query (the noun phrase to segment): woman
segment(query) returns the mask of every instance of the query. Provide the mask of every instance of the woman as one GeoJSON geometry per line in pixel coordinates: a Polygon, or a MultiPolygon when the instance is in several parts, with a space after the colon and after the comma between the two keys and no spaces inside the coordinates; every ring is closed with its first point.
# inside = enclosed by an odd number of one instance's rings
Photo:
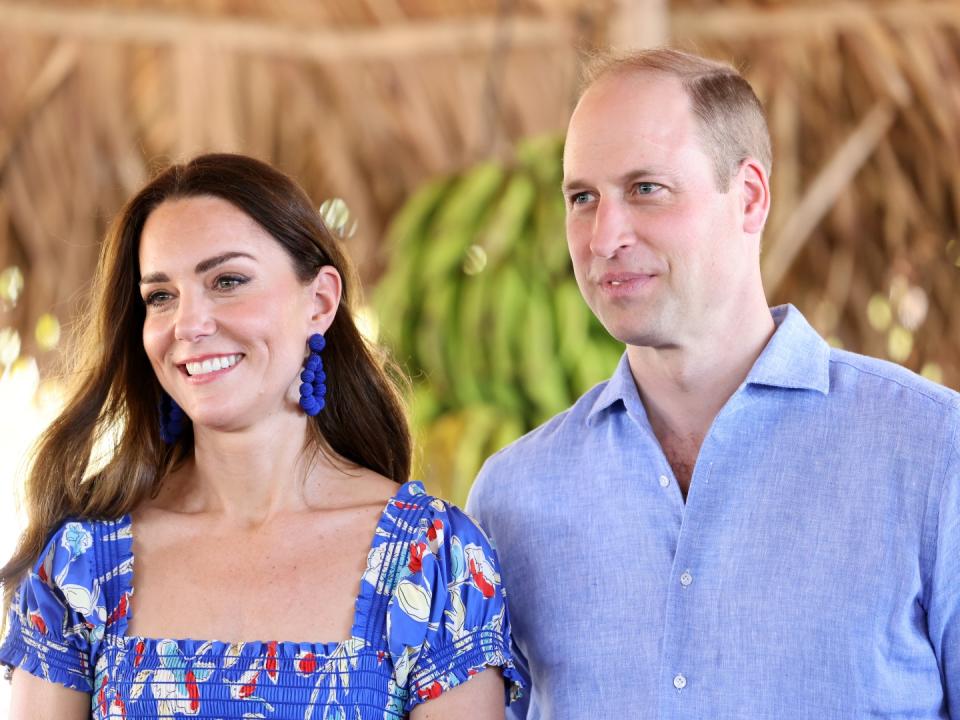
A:
{"type": "Polygon", "coordinates": [[[503,681],[518,689],[496,559],[483,533],[459,510],[425,494],[420,483],[408,483],[412,446],[398,393],[356,329],[348,307],[354,284],[349,263],[303,193],[290,179],[263,163],[237,155],[207,155],[164,171],[129,202],[107,237],[93,291],[91,318],[77,361],[78,388],[41,441],[26,492],[29,524],[15,555],[2,571],[9,613],[0,659],[13,669],[13,718],[261,717],[266,718],[503,718],[503,681]]]}

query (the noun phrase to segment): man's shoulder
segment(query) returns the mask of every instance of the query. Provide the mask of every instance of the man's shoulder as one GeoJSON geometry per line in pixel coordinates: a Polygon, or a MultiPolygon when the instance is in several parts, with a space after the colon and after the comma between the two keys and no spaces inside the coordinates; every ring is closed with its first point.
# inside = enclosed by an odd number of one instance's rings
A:
{"type": "Polygon", "coordinates": [[[565,445],[573,437],[581,439],[598,398],[610,381],[607,380],[593,387],[583,395],[572,405],[495,453],[490,459],[506,462],[524,457],[534,457],[546,453],[550,453],[559,445],[565,445]]]}
{"type": "Polygon", "coordinates": [[[858,395],[867,394],[880,402],[885,401],[934,408],[939,407],[944,412],[956,415],[960,413],[960,393],[926,378],[904,367],[888,361],[839,349],[831,349],[830,358],[831,391],[852,392],[858,395]]]}
{"type": "Polygon", "coordinates": [[[535,484],[537,478],[547,474],[573,450],[584,447],[585,433],[591,432],[588,421],[599,397],[608,384],[608,380],[591,388],[572,405],[495,453],[486,460],[471,490],[471,496],[475,496],[491,486],[501,487],[511,479],[523,480],[522,484],[529,487],[535,484]]]}

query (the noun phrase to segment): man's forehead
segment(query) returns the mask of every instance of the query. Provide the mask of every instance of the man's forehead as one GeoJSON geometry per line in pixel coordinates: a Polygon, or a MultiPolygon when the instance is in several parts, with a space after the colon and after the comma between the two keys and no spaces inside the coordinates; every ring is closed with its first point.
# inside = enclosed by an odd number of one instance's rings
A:
{"type": "Polygon", "coordinates": [[[659,73],[644,73],[640,76],[602,78],[584,94],[571,119],[567,134],[564,157],[564,166],[599,163],[606,165],[658,163],[658,158],[665,160],[686,145],[695,128],[686,92],[676,78],[659,73]]]}
{"type": "Polygon", "coordinates": [[[600,78],[583,93],[571,117],[570,128],[574,127],[583,120],[592,121],[607,119],[615,120],[618,115],[628,115],[636,122],[648,117],[654,120],[666,116],[680,117],[689,116],[691,108],[689,96],[678,77],[655,71],[641,71],[630,74],[621,72],[600,78]]]}

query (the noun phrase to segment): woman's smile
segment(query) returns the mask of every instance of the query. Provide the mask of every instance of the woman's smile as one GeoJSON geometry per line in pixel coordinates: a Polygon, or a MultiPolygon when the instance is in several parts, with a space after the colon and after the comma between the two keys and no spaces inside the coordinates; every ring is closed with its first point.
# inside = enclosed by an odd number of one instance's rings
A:
{"type": "Polygon", "coordinates": [[[188,360],[177,365],[187,376],[195,380],[212,378],[221,375],[235,367],[245,356],[241,353],[235,354],[213,355],[188,360]]]}

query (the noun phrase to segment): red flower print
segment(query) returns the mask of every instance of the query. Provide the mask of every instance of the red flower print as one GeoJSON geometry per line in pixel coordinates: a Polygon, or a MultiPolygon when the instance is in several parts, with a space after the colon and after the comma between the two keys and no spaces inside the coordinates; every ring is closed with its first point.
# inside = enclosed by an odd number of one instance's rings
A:
{"type": "Polygon", "coordinates": [[[435,554],[439,554],[439,549],[442,544],[444,539],[443,522],[439,519],[434,519],[427,531],[428,544],[431,552],[435,554]]]}
{"type": "Polygon", "coordinates": [[[422,561],[424,553],[428,546],[422,542],[418,543],[414,541],[411,541],[410,546],[410,558],[408,563],[408,567],[412,573],[419,573],[422,569],[422,561]]]}
{"type": "Polygon", "coordinates": [[[145,647],[145,643],[142,639],[136,643],[135,647],[134,668],[137,668],[142,663],[145,647]]]}
{"type": "Polygon", "coordinates": [[[426,688],[422,688],[418,689],[418,694],[421,699],[434,699],[440,696],[443,690],[442,686],[438,681],[434,681],[431,685],[426,688]]]}
{"type": "Polygon", "coordinates": [[[106,689],[109,684],[109,675],[104,674],[102,683],[97,694],[97,700],[101,713],[105,716],[107,715],[108,707],[108,703],[106,699],[106,689]]]}
{"type": "Polygon", "coordinates": [[[266,669],[268,678],[276,684],[278,676],[277,673],[278,669],[277,648],[277,642],[269,642],[267,649],[266,669]]]}
{"type": "Polygon", "coordinates": [[[128,604],[128,599],[129,593],[125,592],[120,599],[116,608],[111,612],[106,621],[107,626],[114,624],[118,620],[124,617],[126,617],[128,604]]]}
{"type": "Polygon", "coordinates": [[[190,710],[195,711],[199,710],[200,702],[200,696],[199,689],[194,672],[191,670],[187,670],[185,677],[187,690],[190,701],[190,710]]]}
{"type": "Polygon", "coordinates": [[[475,560],[472,557],[469,562],[469,569],[474,582],[485,598],[489,599],[493,597],[495,593],[494,585],[489,582],[480,570],[478,570],[475,560]]]}
{"type": "Polygon", "coordinates": [[[45,622],[39,612],[33,611],[29,615],[30,622],[35,627],[37,631],[44,635],[47,635],[47,628],[45,622]]]}
{"type": "Polygon", "coordinates": [[[305,675],[309,675],[315,672],[317,668],[317,662],[315,654],[311,652],[308,652],[298,659],[298,666],[297,668],[299,672],[305,675]]]}
{"type": "Polygon", "coordinates": [[[256,689],[259,672],[254,674],[250,682],[244,685],[240,688],[239,695],[242,698],[246,698],[252,696],[256,689]]]}

